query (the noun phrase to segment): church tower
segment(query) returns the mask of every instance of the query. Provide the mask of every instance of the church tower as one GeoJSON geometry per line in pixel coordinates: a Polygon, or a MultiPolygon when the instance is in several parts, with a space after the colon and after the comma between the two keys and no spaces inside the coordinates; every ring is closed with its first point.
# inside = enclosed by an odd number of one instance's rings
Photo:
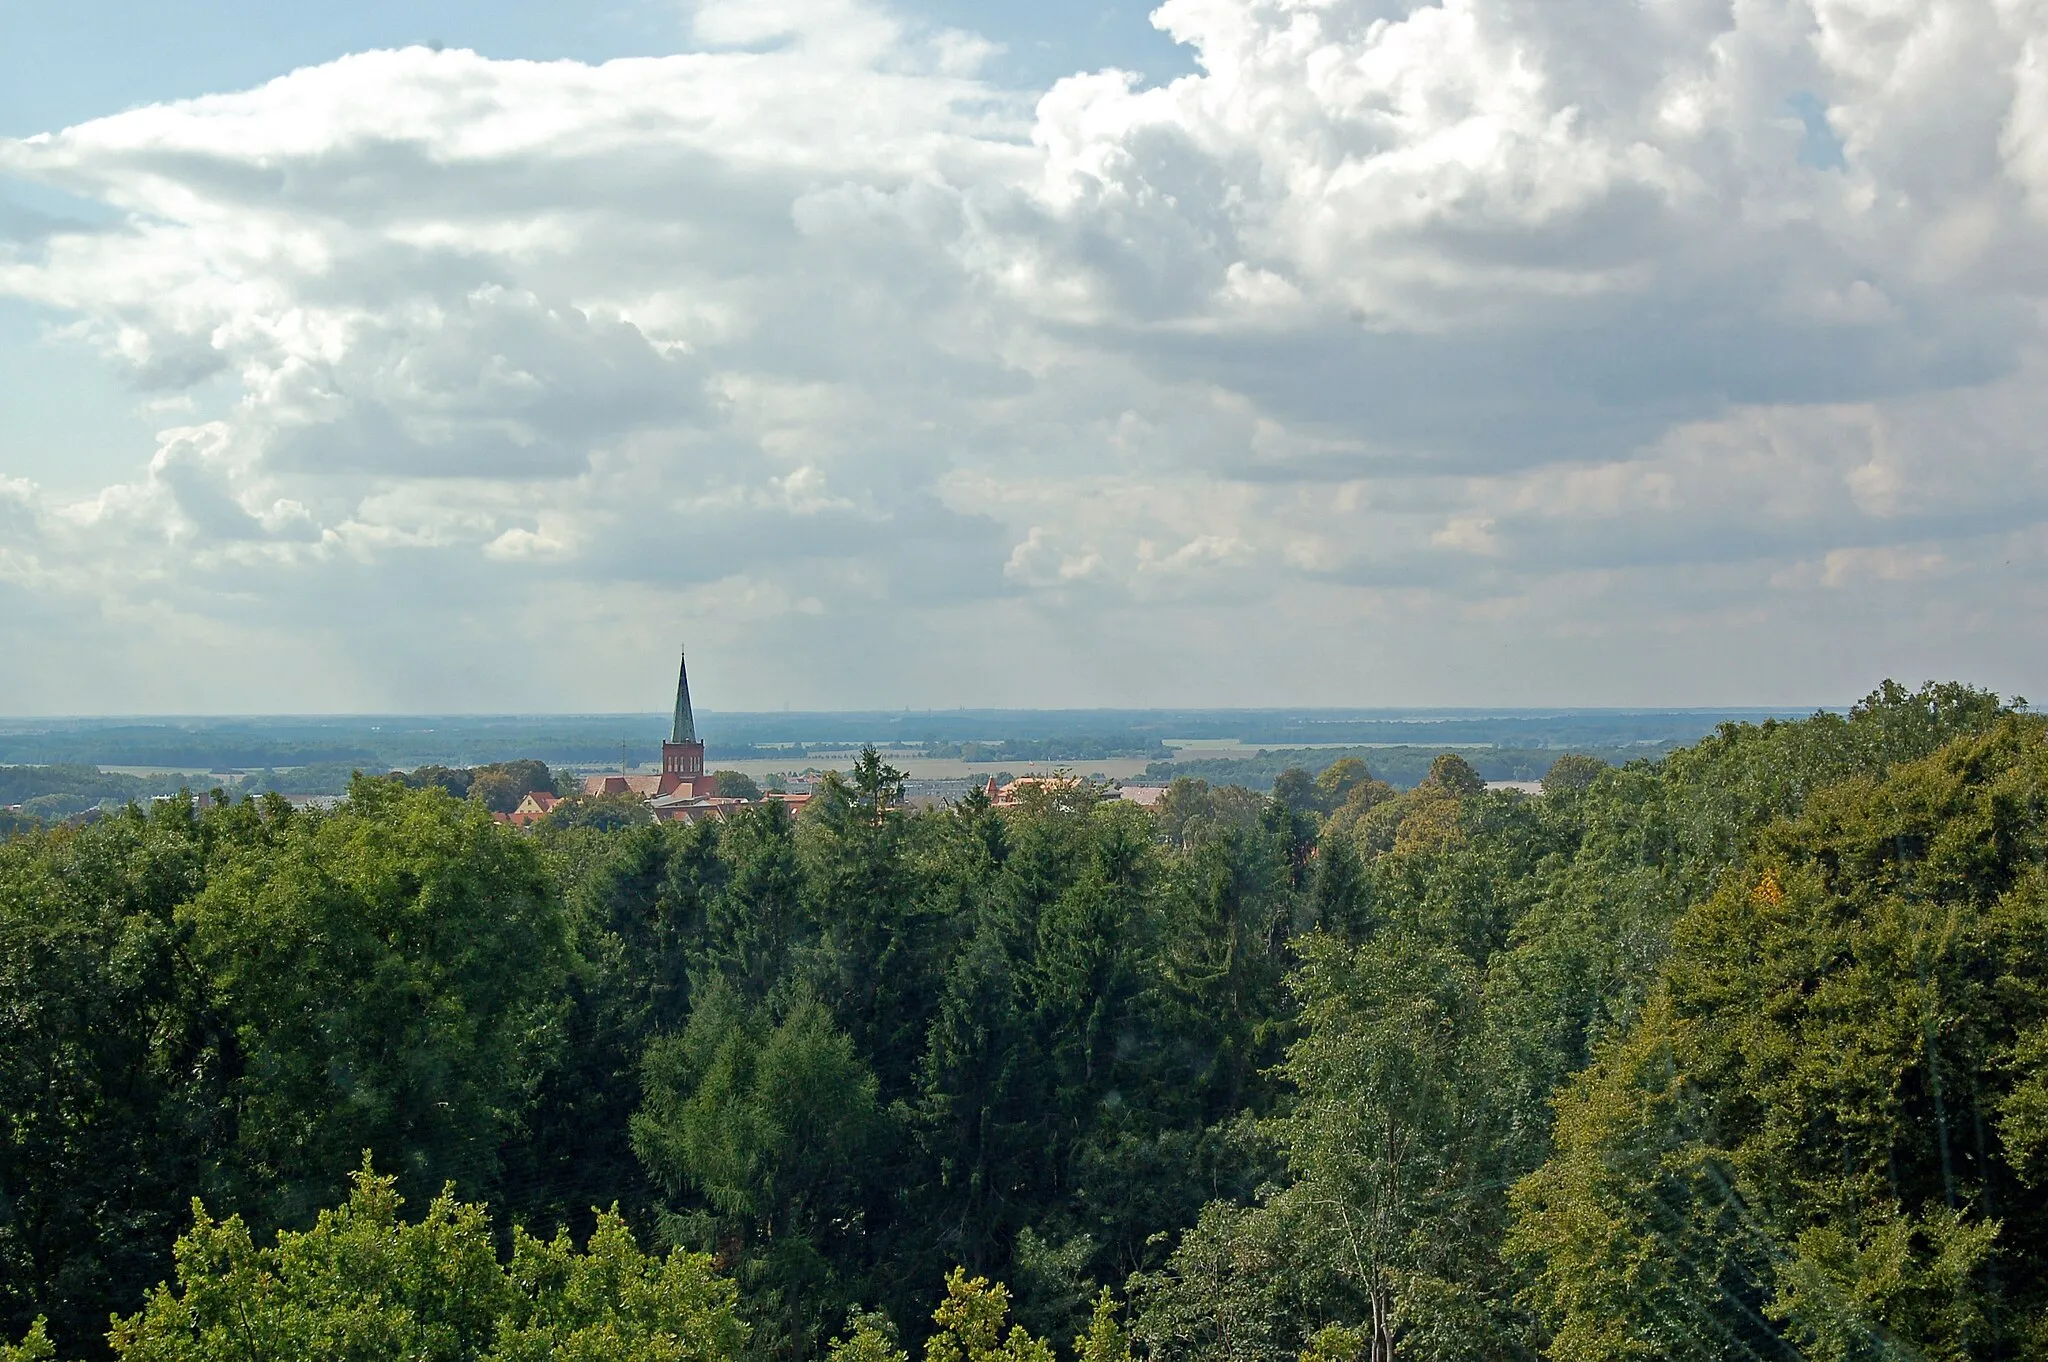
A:
{"type": "Polygon", "coordinates": [[[680,664],[671,735],[661,746],[663,793],[682,793],[692,797],[705,797],[714,793],[713,781],[704,772],[704,745],[697,737],[689,692],[686,655],[680,664]]]}

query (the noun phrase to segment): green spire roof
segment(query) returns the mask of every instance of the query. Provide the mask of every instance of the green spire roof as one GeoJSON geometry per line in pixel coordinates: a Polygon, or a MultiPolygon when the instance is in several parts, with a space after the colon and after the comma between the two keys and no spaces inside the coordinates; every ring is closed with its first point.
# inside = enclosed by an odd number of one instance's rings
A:
{"type": "Polygon", "coordinates": [[[686,655],[680,664],[671,740],[672,743],[693,743],[697,741],[687,679],[686,655]]]}

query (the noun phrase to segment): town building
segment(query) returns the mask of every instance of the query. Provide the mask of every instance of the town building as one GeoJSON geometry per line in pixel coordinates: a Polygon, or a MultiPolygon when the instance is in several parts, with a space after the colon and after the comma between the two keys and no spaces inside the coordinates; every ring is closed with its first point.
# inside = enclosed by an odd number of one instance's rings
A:
{"type": "Polygon", "coordinates": [[[527,827],[547,816],[560,801],[552,792],[532,791],[523,796],[515,810],[509,814],[501,816],[501,820],[514,826],[527,827]]]}
{"type": "Polygon", "coordinates": [[[661,744],[661,768],[659,774],[598,774],[585,777],[582,792],[592,796],[634,794],[651,801],[659,799],[689,801],[716,797],[716,778],[704,770],[704,744],[697,736],[687,677],[687,655],[681,658],[670,737],[661,744]]]}
{"type": "Polygon", "coordinates": [[[1048,776],[1023,776],[999,785],[996,776],[987,777],[983,792],[995,807],[1013,807],[1022,803],[1029,794],[1041,791],[1050,795],[1077,788],[1085,783],[1080,778],[1063,775],[1048,776]]]}
{"type": "MultiPolygon", "coordinates": [[[[641,797],[659,820],[686,823],[722,819],[748,804],[746,800],[718,796],[716,776],[705,769],[705,746],[697,733],[689,690],[686,654],[680,661],[670,736],[662,743],[659,773],[604,773],[585,776],[581,789],[586,796],[629,795],[641,797]]],[[[810,796],[773,793],[763,797],[798,808],[807,802],[810,796]]]]}

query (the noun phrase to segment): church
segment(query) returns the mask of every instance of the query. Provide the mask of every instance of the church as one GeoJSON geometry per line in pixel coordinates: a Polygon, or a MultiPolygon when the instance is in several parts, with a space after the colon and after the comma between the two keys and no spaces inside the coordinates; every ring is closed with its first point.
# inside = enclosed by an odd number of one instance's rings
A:
{"type": "Polygon", "coordinates": [[[584,777],[583,794],[594,796],[630,794],[646,799],[659,817],[676,821],[695,821],[697,816],[723,817],[724,807],[744,802],[717,798],[716,778],[704,768],[705,744],[697,737],[687,677],[687,656],[680,663],[671,733],[661,746],[661,766],[658,774],[597,774],[584,777]]]}
{"type": "MultiPolygon", "coordinates": [[[[669,736],[661,745],[661,766],[658,774],[607,773],[584,776],[581,789],[585,796],[630,795],[643,799],[658,820],[669,822],[699,822],[707,819],[720,820],[748,805],[750,801],[718,795],[716,775],[705,770],[705,746],[697,734],[689,691],[686,656],[680,661],[674,712],[669,736]]],[[[762,800],[780,803],[794,812],[803,808],[811,798],[810,794],[770,791],[762,800]]]]}

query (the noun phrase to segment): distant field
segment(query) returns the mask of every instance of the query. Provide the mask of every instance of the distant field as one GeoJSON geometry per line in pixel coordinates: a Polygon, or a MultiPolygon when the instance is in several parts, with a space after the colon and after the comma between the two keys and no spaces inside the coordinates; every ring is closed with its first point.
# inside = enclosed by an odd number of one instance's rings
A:
{"type": "MultiPolygon", "coordinates": [[[[1126,780],[1142,775],[1148,764],[1144,758],[1100,759],[1093,761],[1041,763],[1007,762],[967,762],[950,758],[927,758],[917,754],[883,753],[885,759],[913,779],[930,780],[985,778],[1005,771],[1016,777],[1062,766],[1082,776],[1098,775],[1112,779],[1126,780]]],[[[810,755],[800,761],[764,760],[708,761],[713,768],[738,770],[759,781],[770,775],[791,775],[807,769],[844,771],[851,768],[855,752],[810,755]]]]}
{"type": "MultiPolygon", "coordinates": [[[[1164,781],[1181,774],[1264,790],[1290,764],[1317,769],[1347,755],[1364,758],[1375,774],[1402,788],[1419,780],[1436,753],[1459,751],[1489,780],[1534,780],[1564,750],[1587,753],[1617,763],[1695,742],[1721,724],[1802,715],[1808,711],[1464,710],[963,710],[917,713],[724,713],[699,709],[698,724],[712,769],[737,769],[754,778],[851,767],[861,744],[872,743],[916,782],[963,781],[1060,769],[1122,781],[1164,781]]],[[[246,772],[258,783],[295,793],[334,793],[345,787],[349,774],[537,759],[566,772],[657,768],[666,715],[125,717],[116,719],[0,719],[0,765],[96,767],[131,784],[63,789],[68,798],[122,798],[130,791],[226,783],[212,772],[246,772]]]]}
{"type": "MultiPolygon", "coordinates": [[[[1005,772],[1015,776],[1065,769],[1082,776],[1095,776],[1127,782],[1146,778],[1149,767],[1158,779],[1160,763],[1142,758],[1101,758],[1092,760],[969,762],[951,758],[930,758],[910,749],[877,749],[885,760],[915,780],[979,779],[1005,772]]],[[[1235,740],[1164,739],[1166,746],[1173,749],[1172,766],[1243,762],[1242,774],[1252,783],[1269,786],[1272,777],[1262,771],[1261,753],[1272,749],[1235,740]]],[[[772,775],[794,775],[806,770],[848,770],[859,753],[857,748],[830,751],[811,750],[804,758],[713,760],[708,763],[717,769],[739,770],[757,781],[772,775]]],[[[1407,750],[1400,744],[1333,744],[1290,745],[1288,752],[1346,752],[1362,747],[1407,750]]],[[[1491,744],[1439,744],[1432,750],[1491,749],[1491,744]]],[[[1197,768],[1196,773],[1215,779],[1216,771],[1197,768]]]]}
{"type": "MultiPolygon", "coordinates": [[[[1417,783],[1438,751],[1462,751],[1493,784],[1503,788],[1532,787],[1559,752],[1548,750],[1496,750],[1491,744],[1433,744],[1425,747],[1399,744],[1314,744],[1276,748],[1238,742],[1166,740],[1174,756],[1165,762],[1131,758],[1060,762],[968,762],[947,758],[927,758],[914,751],[878,749],[884,759],[914,780],[982,779],[1002,773],[1018,776],[1064,769],[1076,774],[1133,783],[1164,783],[1181,773],[1217,784],[1241,784],[1264,791],[1280,771],[1294,764],[1315,772],[1345,756],[1361,756],[1375,775],[1405,789],[1417,783]]],[[[713,761],[714,768],[738,770],[759,782],[772,775],[791,776],[807,770],[848,770],[859,753],[849,750],[811,753],[802,759],[713,761]]],[[[1589,747],[1580,749],[1616,765],[1637,755],[1656,756],[1663,748],[1628,749],[1589,747]]]]}

